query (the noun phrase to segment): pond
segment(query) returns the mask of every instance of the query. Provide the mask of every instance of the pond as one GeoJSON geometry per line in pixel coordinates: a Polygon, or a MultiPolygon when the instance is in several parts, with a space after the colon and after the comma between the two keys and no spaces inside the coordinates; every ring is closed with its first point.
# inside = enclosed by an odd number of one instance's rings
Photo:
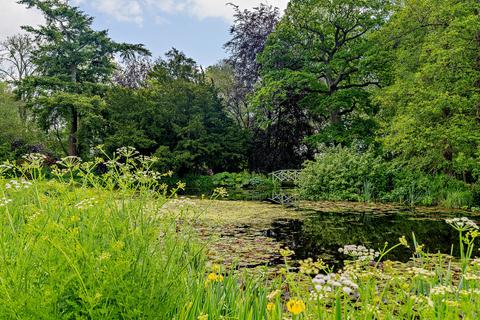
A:
{"type": "MultiPolygon", "coordinates": [[[[296,252],[294,259],[321,258],[326,262],[338,266],[345,257],[337,250],[345,245],[352,244],[362,245],[377,250],[384,247],[386,241],[391,245],[397,244],[400,236],[406,236],[412,248],[412,234],[414,234],[418,244],[425,244],[424,251],[431,253],[444,253],[458,256],[458,232],[446,223],[445,219],[453,215],[440,212],[424,213],[405,211],[393,211],[377,213],[373,212],[319,212],[312,210],[302,210],[306,217],[302,219],[278,219],[272,222],[271,227],[264,232],[265,236],[275,239],[296,252]]],[[[404,247],[398,247],[384,258],[405,262],[409,260],[412,255],[412,250],[404,247]]],[[[479,218],[471,217],[474,221],[479,218]]]]}
{"type": "MultiPolygon", "coordinates": [[[[339,253],[338,249],[349,244],[363,245],[374,250],[382,249],[386,241],[391,245],[397,244],[400,237],[405,236],[413,248],[412,234],[414,233],[417,243],[425,245],[424,251],[431,253],[439,252],[458,256],[458,233],[444,221],[448,218],[466,216],[480,224],[480,215],[469,212],[430,207],[412,209],[390,204],[343,202],[313,202],[301,201],[296,208],[257,201],[230,201],[189,199],[194,205],[195,226],[201,238],[206,241],[209,252],[209,259],[214,262],[228,264],[233,262],[239,266],[250,267],[281,264],[282,260],[279,254],[281,248],[286,246],[295,251],[294,259],[319,258],[331,265],[341,266],[346,257],[339,253]],[[200,216],[200,221],[195,220],[200,216]]],[[[399,247],[386,256],[387,259],[405,262],[411,258],[413,250],[399,247]]]]}

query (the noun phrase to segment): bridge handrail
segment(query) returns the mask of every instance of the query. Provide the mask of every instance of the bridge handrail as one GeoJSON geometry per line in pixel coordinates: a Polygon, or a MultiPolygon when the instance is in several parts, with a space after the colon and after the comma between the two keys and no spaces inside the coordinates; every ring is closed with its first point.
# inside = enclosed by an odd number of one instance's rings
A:
{"type": "Polygon", "coordinates": [[[281,182],[296,182],[299,178],[301,170],[295,169],[288,169],[284,170],[278,170],[271,173],[270,174],[272,177],[272,179],[277,180],[281,182]]]}

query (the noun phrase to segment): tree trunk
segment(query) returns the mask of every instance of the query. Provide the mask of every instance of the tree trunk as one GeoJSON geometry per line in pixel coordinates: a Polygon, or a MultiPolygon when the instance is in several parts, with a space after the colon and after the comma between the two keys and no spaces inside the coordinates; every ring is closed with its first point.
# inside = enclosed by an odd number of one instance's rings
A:
{"type": "Polygon", "coordinates": [[[78,143],[77,139],[78,123],[78,114],[76,108],[73,106],[71,106],[71,124],[69,136],[68,141],[68,152],[69,156],[78,156],[78,143]]]}

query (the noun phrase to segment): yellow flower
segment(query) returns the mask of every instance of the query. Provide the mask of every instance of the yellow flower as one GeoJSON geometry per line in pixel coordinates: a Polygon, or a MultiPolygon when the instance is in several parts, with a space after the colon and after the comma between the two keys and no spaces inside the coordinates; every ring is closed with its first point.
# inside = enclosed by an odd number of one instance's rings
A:
{"type": "Polygon", "coordinates": [[[101,261],[108,260],[111,258],[111,254],[108,252],[101,252],[103,253],[99,256],[99,260],[101,261]]]}
{"type": "Polygon", "coordinates": [[[272,311],[274,309],[275,305],[275,304],[271,302],[269,303],[268,303],[266,307],[267,309],[267,311],[272,311]]]}
{"type": "Polygon", "coordinates": [[[415,249],[415,253],[420,254],[418,253],[423,253],[424,244],[420,245],[418,245],[415,249]]]}
{"type": "Polygon", "coordinates": [[[212,271],[217,273],[221,271],[221,266],[218,264],[214,264],[212,267],[212,271]]]}
{"type": "Polygon", "coordinates": [[[226,197],[228,197],[228,192],[226,188],[222,187],[218,187],[213,190],[213,196],[217,196],[225,198],[226,197]]]}
{"type": "Polygon", "coordinates": [[[213,272],[209,274],[208,274],[207,278],[207,282],[222,282],[224,279],[223,275],[214,273],[213,272]]]}
{"type": "Polygon", "coordinates": [[[115,250],[121,251],[125,246],[125,243],[122,241],[117,241],[112,244],[112,248],[115,250]]]}
{"type": "Polygon", "coordinates": [[[211,273],[207,276],[207,280],[209,281],[213,281],[212,282],[216,280],[217,276],[215,273],[211,273]]]}
{"type": "Polygon", "coordinates": [[[289,312],[295,315],[297,315],[301,313],[305,310],[305,304],[302,300],[298,299],[290,299],[287,304],[287,308],[289,312]]]}

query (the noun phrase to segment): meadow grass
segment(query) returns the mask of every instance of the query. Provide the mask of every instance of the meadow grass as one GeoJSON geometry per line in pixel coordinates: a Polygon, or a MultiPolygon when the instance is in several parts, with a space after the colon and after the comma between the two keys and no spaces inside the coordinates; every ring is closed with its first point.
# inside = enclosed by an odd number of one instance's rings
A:
{"type": "Polygon", "coordinates": [[[19,164],[5,163],[0,169],[0,319],[249,319],[478,319],[480,312],[480,260],[473,258],[479,228],[470,220],[457,218],[447,221],[459,233],[460,259],[456,260],[446,255],[431,255],[424,253],[422,245],[404,238],[377,251],[360,246],[341,247],[347,261],[343,270],[332,270],[321,261],[307,260],[294,267],[290,249],[280,250],[285,264],[275,273],[267,268],[245,269],[211,264],[205,257],[209,242],[200,240],[195,230],[195,219],[180,207],[166,211],[162,209],[183,185],[170,189],[161,183],[163,175],[150,170],[153,159],[139,157],[133,150],[124,149],[112,158],[85,163],[73,158],[65,158],[53,168],[49,179],[43,167],[44,157],[32,154],[19,164]],[[407,265],[382,260],[383,255],[399,246],[409,246],[412,251],[412,260],[407,265]],[[107,169],[100,175],[95,168],[106,161],[107,169]]]}

